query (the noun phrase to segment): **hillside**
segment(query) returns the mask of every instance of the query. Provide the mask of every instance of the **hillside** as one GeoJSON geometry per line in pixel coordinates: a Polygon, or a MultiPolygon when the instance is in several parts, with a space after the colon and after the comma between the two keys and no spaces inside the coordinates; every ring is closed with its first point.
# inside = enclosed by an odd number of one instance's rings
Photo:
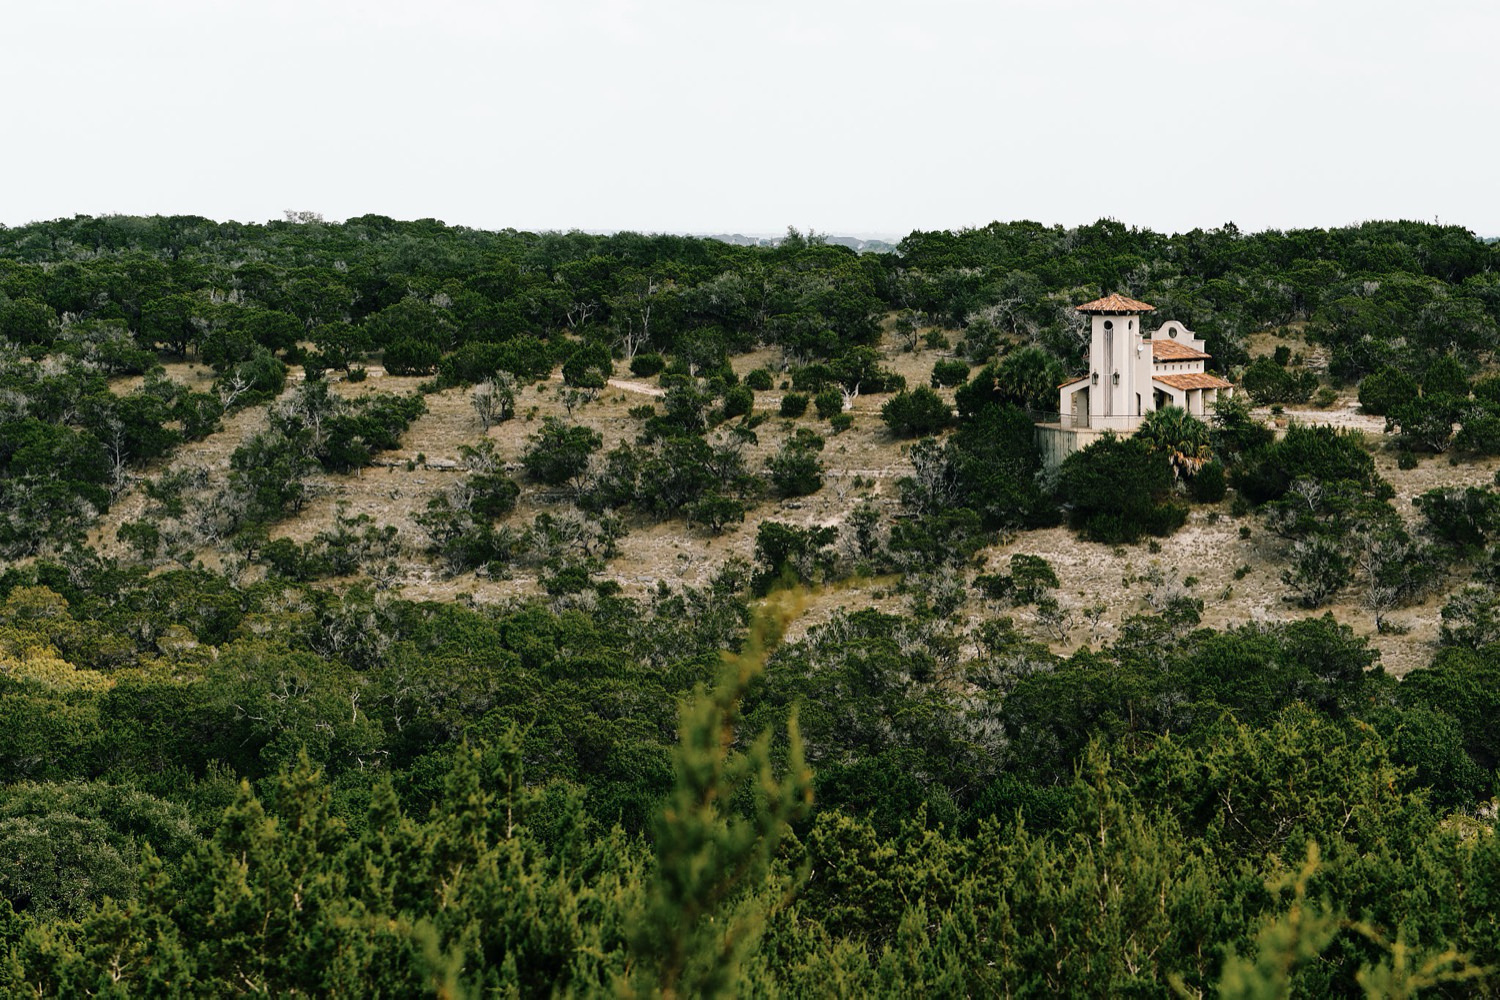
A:
{"type": "Polygon", "coordinates": [[[1500,736],[1500,249],[1458,228],[1392,221],[1328,231],[1152,233],[1108,220],[1071,230],[1022,222],[912,235],[882,255],[791,233],[772,247],[639,234],[489,232],[368,216],[250,226],[192,218],[82,217],[0,231],[0,993],[22,995],[1140,995],[1228,993],[1491,996],[1500,964],[1500,736]],[[1077,306],[1112,290],[1144,300],[1205,338],[1208,367],[1238,389],[1200,420],[1172,406],[1047,468],[1032,423],[1093,360],[1077,306]]]}
{"type": "MultiPolygon", "coordinates": [[[[1112,641],[1124,618],[1152,611],[1152,595],[1163,588],[1181,589],[1204,600],[1203,623],[1214,629],[1331,613],[1370,641],[1388,671],[1398,675],[1429,662],[1439,647],[1440,609],[1467,578],[1456,570],[1420,601],[1392,614],[1396,629],[1378,632],[1356,586],[1316,610],[1301,608],[1280,578],[1290,544],[1247,517],[1234,517],[1228,501],[1194,508],[1187,525],[1170,536],[1123,547],[1083,542],[1065,526],[1014,532],[975,552],[970,573],[1004,565],[1016,553],[1043,556],[1066,582],[1058,597],[1073,619],[1061,629],[1021,616],[1035,639],[1060,654],[1112,641]],[[1105,612],[1084,616],[1083,609],[1101,603],[1105,612]]],[[[627,370],[594,400],[567,412],[559,373],[518,393],[516,418],[483,430],[464,387],[427,394],[427,411],[402,435],[399,447],[354,474],[314,476],[309,505],[274,525],[268,535],[305,544],[343,518],[364,516],[397,530],[402,549],[396,574],[382,574],[380,586],[411,600],[451,600],[459,596],[490,604],[545,595],[538,566],[516,567],[500,579],[485,571],[450,573],[423,551],[429,536],[415,519],[464,473],[459,449],[487,438],[522,487],[515,510],[503,523],[526,526],[542,511],[573,508],[563,491],[526,480],[519,458],[543,419],[552,417],[592,428],[603,437],[602,453],[633,439],[639,425],[628,410],[661,399],[657,378],[631,378],[627,370]]],[[[773,418],[756,428],[759,440],[744,450],[747,467],[761,468],[799,425],[825,433],[824,487],[810,496],[761,502],[721,535],[677,521],[635,517],[599,575],[633,597],[647,596],[660,581],[704,587],[729,559],[753,563],[756,528],[764,520],[839,529],[858,505],[870,501],[889,518],[900,514],[899,479],[913,472],[906,454],[912,441],[894,436],[879,417],[889,393],[856,396],[847,411],[855,417],[850,429],[834,436],[811,411],[795,422],[775,416],[785,390],[756,394],[756,412],[773,418]]],[[[1422,524],[1412,499],[1432,489],[1490,486],[1500,461],[1484,456],[1456,464],[1432,458],[1411,469],[1398,468],[1395,435],[1385,433],[1385,419],[1359,414],[1358,401],[1345,394],[1328,407],[1283,409],[1282,420],[1358,430],[1395,495],[1391,504],[1414,533],[1422,524]]],[[[218,432],[180,447],[170,458],[142,471],[144,476],[202,468],[221,480],[234,450],[265,423],[264,406],[244,410],[218,432]]],[[[791,627],[794,636],[841,608],[874,607],[898,611],[903,607],[884,578],[851,580],[814,597],[791,627]]],[[[132,549],[119,538],[119,525],[142,517],[147,499],[138,487],[122,493],[93,535],[100,553],[129,560],[132,549]]],[[[925,347],[906,352],[889,333],[881,341],[882,363],[916,386],[952,351],[925,347]]],[[[377,364],[366,382],[334,382],[340,395],[420,392],[422,376],[388,376],[377,364]]],[[[970,627],[1007,609],[969,587],[954,615],[970,627]]],[[[206,388],[212,375],[201,363],[167,362],[167,376],[186,385],[206,388]]],[[[775,364],[775,351],[761,350],[730,359],[738,375],[775,364]]],[[[222,552],[204,545],[178,558],[220,568],[222,552]]],[[[120,394],[135,388],[140,380],[126,378],[112,386],[120,394]]],[[[285,395],[294,391],[304,374],[294,366],[285,395]]],[[[264,567],[246,567],[249,580],[264,576],[264,567]]],[[[1267,407],[1261,407],[1257,419],[1274,424],[1267,407]]],[[[357,581],[357,577],[327,581],[334,587],[357,581]]]]}

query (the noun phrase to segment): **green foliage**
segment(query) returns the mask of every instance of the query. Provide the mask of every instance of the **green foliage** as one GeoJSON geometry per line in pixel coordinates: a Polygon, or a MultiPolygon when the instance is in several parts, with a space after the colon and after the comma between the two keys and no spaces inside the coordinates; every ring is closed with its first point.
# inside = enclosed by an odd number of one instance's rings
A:
{"type": "Polygon", "coordinates": [[[881,411],[882,418],[893,434],[906,437],[925,436],[941,431],[952,421],[952,414],[948,404],[932,390],[926,387],[919,387],[914,390],[899,393],[884,404],[881,411]]]}
{"type": "Polygon", "coordinates": [[[563,364],[562,373],[566,385],[590,389],[603,389],[612,373],[612,361],[609,349],[604,345],[597,342],[588,342],[577,348],[563,364]]]}
{"type": "Polygon", "coordinates": [[[1047,590],[1056,590],[1061,584],[1051,565],[1044,557],[1016,552],[1010,559],[1011,572],[1007,575],[989,575],[976,578],[975,584],[983,589],[992,598],[1009,600],[1016,605],[1035,604],[1044,597],[1047,590]]]}
{"type": "Polygon", "coordinates": [[[745,416],[751,413],[754,403],[754,395],[751,389],[743,385],[737,385],[725,390],[721,414],[725,420],[745,416]]]}
{"type": "Polygon", "coordinates": [[[779,897],[794,887],[796,881],[772,869],[772,862],[791,822],[804,816],[812,801],[811,773],[805,765],[795,715],[789,722],[784,776],[778,776],[772,762],[770,733],[763,734],[742,753],[731,753],[743,696],[762,667],[765,638],[754,634],[745,652],[729,660],[719,686],[710,694],[701,690],[683,713],[680,745],[674,757],[676,780],[654,831],[656,865],[639,913],[630,922],[632,995],[712,997],[739,996],[746,967],[779,897]],[[748,818],[736,807],[742,799],[754,809],[748,818]]]}
{"type": "Polygon", "coordinates": [[[795,419],[805,414],[808,406],[808,396],[798,393],[788,393],[782,397],[778,413],[783,417],[795,419]]]}
{"type": "Polygon", "coordinates": [[[1241,396],[1220,396],[1216,402],[1214,415],[1211,424],[1211,444],[1213,452],[1228,465],[1232,465],[1242,457],[1252,454],[1275,440],[1275,432],[1255,419],[1251,414],[1248,405],[1241,396]]]}
{"type": "Polygon", "coordinates": [[[757,368],[749,372],[746,376],[744,384],[749,388],[755,391],[767,391],[773,388],[773,377],[767,369],[757,368]]]}
{"type": "Polygon", "coordinates": [[[763,521],[757,530],[755,553],[758,568],[752,583],[757,593],[764,594],[776,583],[816,584],[823,581],[833,569],[835,556],[828,550],[838,536],[834,529],[823,527],[802,528],[774,521],[763,521]]]}
{"type": "Polygon", "coordinates": [[[961,416],[973,416],[988,404],[1008,404],[1043,411],[1053,410],[1057,403],[1057,386],[1067,378],[1067,372],[1058,359],[1037,348],[1028,347],[1007,355],[1001,362],[988,364],[954,395],[961,416]]]}
{"type": "Polygon", "coordinates": [[[1445,354],[1426,366],[1421,382],[1422,396],[1445,396],[1460,400],[1470,396],[1470,386],[1463,364],[1454,356],[1445,354]]]}
{"type": "MultiPolygon", "coordinates": [[[[1387,429],[1398,428],[1400,445],[1407,450],[1440,454],[1448,450],[1453,434],[1453,425],[1459,418],[1461,411],[1459,400],[1452,396],[1436,394],[1424,395],[1396,406],[1387,417],[1387,429]]],[[[1469,450],[1479,450],[1472,446],[1477,443],[1471,439],[1467,443],[1471,446],[1469,450]]]]}
{"type": "Polygon", "coordinates": [[[819,418],[827,420],[843,411],[843,394],[838,388],[829,388],[818,392],[814,399],[814,405],[819,418]]]}
{"type": "Polygon", "coordinates": [[[1136,541],[1144,534],[1168,535],[1184,522],[1186,510],[1170,502],[1173,474],[1167,456],[1137,437],[1120,439],[1108,434],[1081,451],[1068,456],[1061,467],[1058,480],[1058,494],[1073,526],[1094,542],[1116,543],[1136,541]]]}
{"type": "Polygon", "coordinates": [[[1491,722],[1500,708],[1500,662],[1495,649],[1482,642],[1478,648],[1444,648],[1428,667],[1410,672],[1397,692],[1403,705],[1442,714],[1455,720],[1465,752],[1482,772],[1493,773],[1500,764],[1500,735],[1491,722]]]}
{"type": "Polygon", "coordinates": [[[929,384],[934,388],[944,387],[950,388],[963,384],[967,379],[969,372],[969,365],[961,359],[952,358],[935,361],[929,384]]]}
{"type": "Polygon", "coordinates": [[[1227,479],[1223,465],[1216,461],[1209,461],[1200,466],[1190,481],[1190,490],[1193,500],[1198,503],[1213,504],[1221,502],[1225,498],[1227,487],[1227,479]]]}
{"type": "Polygon", "coordinates": [[[1380,494],[1387,488],[1376,472],[1373,459],[1364,449],[1359,435],[1324,426],[1292,424],[1283,437],[1248,454],[1231,475],[1231,484],[1253,503],[1261,504],[1282,497],[1296,480],[1309,479],[1328,484],[1347,481],[1364,491],[1380,494]]]}
{"type": "MultiPolygon", "coordinates": [[[[1032,576],[1039,606],[1019,624],[956,614],[984,545],[1058,517],[1024,406],[1051,411],[1063,372],[1079,360],[1074,301],[1123,288],[1198,329],[1222,366],[1248,365],[1242,332],[1299,325],[1341,379],[1422,373],[1422,404],[1394,420],[1406,445],[1489,453],[1500,439],[1494,386],[1461,384],[1500,344],[1496,247],[1456,227],[1406,222],[1247,235],[1230,226],[1168,236],[1107,221],[1071,228],[1019,223],[909,235],[897,255],[862,254],[800,232],[769,248],[661,235],[492,232],[366,215],[333,225],[307,216],[281,224],[219,224],[200,218],[76,217],[1,230],[0,389],[0,827],[0,993],[20,995],[1159,995],[1276,992],[1313,996],[1493,994],[1500,961],[1500,847],[1475,812],[1495,786],[1496,572],[1482,495],[1419,499],[1434,535],[1473,554],[1475,588],[1446,597],[1442,652],[1398,684],[1374,668],[1374,648],[1328,618],[1217,631],[1202,627],[1200,601],[1149,575],[1148,614],[1090,632],[1089,647],[1061,659],[1023,629],[1055,638],[1080,598],[1024,560],[975,584],[1001,592],[1032,576]],[[877,584],[903,614],[817,606],[807,628],[757,666],[772,637],[746,630],[748,567],[733,561],[707,584],[624,596],[604,566],[630,519],[686,514],[708,531],[730,529],[759,494],[753,420],[714,427],[738,405],[729,353],[778,345],[801,392],[901,389],[872,347],[891,311],[904,344],[960,342],[977,360],[1024,341],[960,389],[957,429],[911,446],[898,517],[857,498],[840,528],[771,524],[759,531],[754,583],[828,582],[849,568],[898,574],[877,584]],[[492,446],[473,448],[418,519],[441,569],[535,576],[504,601],[406,601],[387,587],[412,569],[386,570],[406,540],[344,511],[310,539],[270,541],[266,522],[312,500],[310,472],[352,470],[401,440],[419,399],[345,400],[318,375],[406,349],[445,386],[543,379],[587,344],[617,343],[674,359],[640,437],[599,459],[577,501],[512,522],[518,490],[492,446]],[[119,565],[77,545],[115,489],[221,418],[212,399],[152,376],[157,347],[213,365],[219,405],[272,404],[223,481],[191,461],[141,483],[145,508],[119,534],[142,559],[119,565]],[[795,709],[820,798],[810,814],[790,716],[795,709]],[[303,360],[314,383],[286,392],[280,355],[303,360]],[[692,697],[720,671],[722,649],[741,651],[717,693],[692,697]],[[226,574],[173,567],[216,547],[226,574]],[[298,581],[349,571],[368,579],[314,587],[298,581]],[[137,392],[107,378],[147,375],[137,392]]],[[[1281,442],[1231,399],[1215,414],[1209,447],[1274,533],[1345,563],[1350,595],[1376,614],[1422,596],[1450,561],[1407,536],[1360,440],[1293,426],[1281,442]]]]}
{"type": "Polygon", "coordinates": [[[1317,374],[1307,370],[1296,372],[1277,364],[1270,357],[1260,357],[1247,367],[1240,379],[1240,386],[1258,406],[1273,403],[1304,403],[1309,400],[1318,383],[1317,374]]]}
{"type": "Polygon", "coordinates": [[[714,535],[722,534],[731,523],[743,522],[746,511],[745,503],[737,499],[710,494],[692,503],[688,508],[688,519],[690,523],[704,526],[714,535]]]}
{"type": "Polygon", "coordinates": [[[1144,442],[1152,452],[1164,454],[1170,461],[1175,475],[1186,478],[1194,477],[1211,456],[1211,431],[1207,425],[1180,407],[1168,406],[1150,412],[1142,421],[1135,436],[1144,442]]]}
{"type": "Polygon", "coordinates": [[[383,364],[388,373],[394,375],[416,376],[433,374],[437,369],[442,357],[442,350],[437,344],[424,340],[404,338],[395,341],[385,348],[382,357],[383,364]]]}
{"type": "Polygon", "coordinates": [[[1453,487],[1430,490],[1414,498],[1412,502],[1424,516],[1427,531],[1442,542],[1454,548],[1459,555],[1470,555],[1483,548],[1500,529],[1500,497],[1487,488],[1472,487],[1453,487]]]}
{"type": "Polygon", "coordinates": [[[1300,594],[1301,605],[1308,608],[1320,608],[1349,582],[1351,571],[1350,563],[1338,541],[1322,533],[1295,540],[1290,555],[1289,568],[1282,573],[1282,580],[1300,594]]]}
{"type": "Polygon", "coordinates": [[[809,495],[821,489],[823,484],[823,465],[817,454],[823,447],[823,439],[814,435],[805,437],[799,435],[789,440],[768,460],[767,467],[772,486],[782,497],[797,497],[809,495]]]}
{"type": "Polygon", "coordinates": [[[629,369],[632,374],[638,377],[651,377],[659,374],[666,366],[666,361],[660,354],[652,353],[640,353],[630,358],[629,369]]]}
{"type": "Polygon", "coordinates": [[[602,436],[588,427],[565,424],[553,416],[544,421],[541,431],[528,436],[528,446],[521,459],[530,477],[544,484],[555,486],[565,485],[580,486],[587,472],[591,456],[602,446],[602,436]]]}
{"type": "Polygon", "coordinates": [[[11,557],[35,552],[46,542],[61,543],[73,537],[100,512],[108,509],[110,496],[105,486],[110,470],[105,446],[91,433],[27,418],[0,423],[0,512],[0,552],[11,557]]]}
{"type": "Polygon", "coordinates": [[[1388,415],[1398,407],[1416,398],[1419,388],[1415,379],[1405,372],[1391,367],[1386,367],[1378,372],[1368,375],[1359,382],[1358,396],[1362,411],[1374,415],[1388,415]]]}
{"type": "Polygon", "coordinates": [[[0,790],[0,849],[7,859],[0,888],[12,908],[42,921],[79,916],[109,896],[125,902],[136,894],[136,869],[141,848],[148,843],[169,861],[177,861],[198,839],[187,810],[128,785],[76,782],[38,784],[25,781],[0,790]]]}

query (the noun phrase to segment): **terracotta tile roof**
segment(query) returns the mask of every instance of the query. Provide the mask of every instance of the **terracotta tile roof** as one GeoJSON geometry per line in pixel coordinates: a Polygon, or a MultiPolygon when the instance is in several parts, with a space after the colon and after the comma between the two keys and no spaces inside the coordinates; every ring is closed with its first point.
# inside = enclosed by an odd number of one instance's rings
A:
{"type": "Polygon", "coordinates": [[[1081,375],[1069,379],[1063,382],[1058,384],[1057,388],[1061,389],[1065,387],[1087,379],[1089,375],[1081,375]]]}
{"type": "Polygon", "coordinates": [[[1183,373],[1179,374],[1159,375],[1153,376],[1153,381],[1160,382],[1173,388],[1181,390],[1230,388],[1233,384],[1224,379],[1217,376],[1204,373],[1183,373]]]}
{"type": "Polygon", "coordinates": [[[1102,298],[1077,306],[1076,310],[1083,313],[1125,314],[1130,313],[1139,313],[1154,311],[1155,307],[1146,303],[1123,296],[1115,292],[1102,298]]]}
{"type": "Polygon", "coordinates": [[[1168,340],[1151,340],[1153,358],[1160,360],[1180,360],[1203,359],[1211,357],[1211,355],[1179,343],[1168,340]]]}

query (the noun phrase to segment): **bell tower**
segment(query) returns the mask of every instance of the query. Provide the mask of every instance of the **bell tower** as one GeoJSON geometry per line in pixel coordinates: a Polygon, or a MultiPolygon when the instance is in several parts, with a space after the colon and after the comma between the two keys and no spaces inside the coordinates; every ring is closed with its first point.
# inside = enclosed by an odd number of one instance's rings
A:
{"type": "Polygon", "coordinates": [[[1154,408],[1151,389],[1152,357],[1148,339],[1143,336],[1141,319],[1144,313],[1155,310],[1152,305],[1117,294],[1112,295],[1078,306],[1076,310],[1090,317],[1090,336],[1089,412],[1092,425],[1117,429],[1134,428],[1133,420],[1154,408]]]}

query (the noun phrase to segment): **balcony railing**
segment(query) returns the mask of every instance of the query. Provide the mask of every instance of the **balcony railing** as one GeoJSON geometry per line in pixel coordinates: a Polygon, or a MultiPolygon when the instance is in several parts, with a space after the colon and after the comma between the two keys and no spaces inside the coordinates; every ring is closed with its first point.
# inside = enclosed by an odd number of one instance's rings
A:
{"type": "Polygon", "coordinates": [[[1113,430],[1122,432],[1133,431],[1138,428],[1143,418],[1139,416],[1129,415],[1090,415],[1086,413],[1063,413],[1044,411],[1030,411],[1031,419],[1038,424],[1058,426],[1064,429],[1076,429],[1113,430]]]}

